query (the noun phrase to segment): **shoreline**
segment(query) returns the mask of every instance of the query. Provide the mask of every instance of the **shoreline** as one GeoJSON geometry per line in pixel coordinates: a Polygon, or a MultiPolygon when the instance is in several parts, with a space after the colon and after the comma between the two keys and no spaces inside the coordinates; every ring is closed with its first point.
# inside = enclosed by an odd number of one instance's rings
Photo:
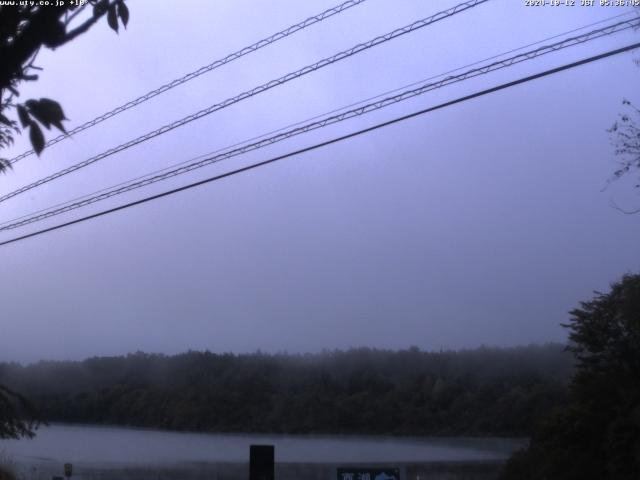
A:
{"type": "Polygon", "coordinates": [[[166,429],[159,427],[149,427],[121,424],[81,423],[51,421],[46,424],[41,424],[37,430],[55,427],[97,428],[115,430],[115,429],[145,432],[169,433],[174,434],[240,437],[244,436],[259,437],[293,437],[300,438],[311,437],[320,439],[325,438],[329,439],[333,438],[356,439],[364,438],[369,439],[386,439],[390,438],[402,440],[414,440],[418,441],[431,440],[444,441],[448,440],[463,441],[467,440],[471,441],[481,439],[493,441],[513,441],[525,443],[529,441],[529,437],[517,435],[512,436],[483,434],[445,435],[434,434],[424,435],[407,435],[395,433],[317,433],[312,431],[301,433],[273,432],[222,431],[194,430],[166,429]]]}
{"type": "Polygon", "coordinates": [[[74,478],[88,480],[227,480],[248,478],[249,445],[269,443],[275,445],[275,466],[278,480],[325,480],[337,478],[337,468],[358,466],[400,468],[403,473],[402,480],[449,480],[468,479],[489,480],[497,478],[501,468],[513,451],[525,445],[526,439],[451,437],[420,437],[301,435],[192,433],[79,424],[52,424],[43,428],[41,435],[32,440],[11,440],[0,442],[0,449],[16,468],[18,480],[49,480],[54,476],[61,476],[64,463],[73,463],[74,478]]]}
{"type": "MultiPolygon", "coordinates": [[[[402,480],[460,480],[464,479],[483,480],[495,480],[506,460],[460,460],[458,461],[343,463],[287,462],[276,462],[275,471],[277,480],[324,480],[337,478],[337,468],[365,466],[374,468],[387,467],[399,468],[402,480]]],[[[80,464],[74,464],[74,478],[85,480],[170,480],[178,478],[182,480],[237,480],[249,478],[249,462],[187,462],[157,466],[144,466],[80,464]]],[[[17,480],[48,480],[53,476],[62,474],[62,466],[51,462],[44,462],[38,466],[28,465],[17,466],[17,480]]]]}

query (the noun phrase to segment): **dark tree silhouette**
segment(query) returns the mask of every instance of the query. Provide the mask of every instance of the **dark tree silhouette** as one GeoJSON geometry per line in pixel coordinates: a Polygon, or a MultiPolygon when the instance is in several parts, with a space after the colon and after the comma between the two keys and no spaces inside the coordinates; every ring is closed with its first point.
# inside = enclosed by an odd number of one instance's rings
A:
{"type": "Polygon", "coordinates": [[[582,303],[581,307],[572,311],[570,323],[564,326],[570,330],[570,348],[576,360],[576,370],[569,388],[569,402],[566,408],[558,409],[534,434],[528,449],[515,455],[508,463],[503,478],[523,480],[544,479],[550,480],[597,479],[629,480],[637,479],[640,466],[640,274],[624,276],[607,294],[597,293],[593,300],[582,303]]]}
{"type": "Polygon", "coordinates": [[[13,438],[29,437],[34,437],[34,431],[39,424],[36,411],[32,404],[23,396],[1,385],[0,386],[0,439],[13,438]]]}
{"type": "MultiPolygon", "coordinates": [[[[634,186],[640,190],[640,109],[634,106],[630,101],[625,99],[623,102],[624,112],[620,114],[619,118],[609,130],[616,155],[619,161],[619,167],[614,173],[612,179],[614,180],[620,178],[626,174],[632,172],[638,173],[638,183],[634,186]]],[[[630,210],[626,210],[616,207],[617,209],[629,214],[640,213],[640,208],[630,210]]]]}
{"type": "MultiPolygon", "coordinates": [[[[119,27],[118,20],[126,27],[129,17],[129,12],[124,0],[89,0],[81,6],[68,0],[59,6],[42,6],[35,2],[22,2],[14,6],[0,6],[0,149],[5,148],[13,143],[15,134],[19,133],[24,129],[28,129],[31,143],[36,153],[40,154],[44,147],[45,141],[41,125],[48,129],[52,126],[64,132],[64,128],[62,122],[66,119],[62,108],[56,101],[46,98],[34,99],[18,102],[20,83],[27,81],[34,81],[38,79],[37,71],[42,70],[33,63],[42,47],[55,49],[70,42],[87,31],[105,16],[110,27],[117,32],[119,27]],[[16,118],[10,118],[9,111],[15,111],[16,118]],[[86,7],[92,7],[90,14],[86,7]]],[[[0,158],[0,173],[12,167],[6,158],[0,158]]]]}
{"type": "MultiPolygon", "coordinates": [[[[618,179],[629,173],[634,172],[638,173],[638,182],[634,187],[640,190],[640,110],[627,99],[622,99],[623,111],[619,116],[619,118],[608,131],[611,135],[611,140],[614,147],[616,156],[619,162],[619,168],[615,170],[611,179],[612,180],[618,179]]],[[[625,210],[614,204],[615,208],[623,213],[632,214],[640,213],[640,207],[632,210],[625,210]]],[[[636,15],[640,16],[640,7],[635,7],[636,15]]],[[[635,59],[636,64],[640,67],[640,59],[635,59]]]]}
{"type": "Polygon", "coordinates": [[[565,403],[567,383],[571,373],[572,357],[560,344],[500,349],[485,348],[453,352],[423,352],[416,348],[399,351],[360,349],[301,355],[244,354],[240,355],[193,352],[172,356],[138,353],[120,357],[91,358],[81,362],[40,362],[26,366],[0,363],[0,380],[27,395],[38,408],[43,418],[52,422],[131,425],[141,427],[221,432],[385,434],[408,435],[478,435],[529,436],[533,426],[556,406],[565,403]]]}

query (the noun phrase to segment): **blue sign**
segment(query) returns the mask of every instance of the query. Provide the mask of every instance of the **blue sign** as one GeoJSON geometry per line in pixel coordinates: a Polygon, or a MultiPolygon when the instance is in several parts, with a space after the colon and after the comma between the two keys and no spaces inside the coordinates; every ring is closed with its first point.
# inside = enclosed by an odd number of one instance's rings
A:
{"type": "Polygon", "coordinates": [[[337,468],[337,480],[400,480],[400,475],[399,468],[368,468],[355,467],[351,468],[337,468]]]}

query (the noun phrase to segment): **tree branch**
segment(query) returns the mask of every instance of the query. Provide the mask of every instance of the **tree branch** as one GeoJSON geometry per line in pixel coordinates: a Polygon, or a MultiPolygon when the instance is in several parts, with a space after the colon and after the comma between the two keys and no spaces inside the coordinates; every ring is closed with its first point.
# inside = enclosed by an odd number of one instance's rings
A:
{"type": "Polygon", "coordinates": [[[60,46],[70,41],[89,30],[96,22],[106,14],[109,8],[116,4],[115,0],[111,2],[106,1],[102,12],[97,15],[95,15],[88,19],[83,23],[74,29],[66,33],[64,40],[60,44],[55,46],[60,46]]]}
{"type": "Polygon", "coordinates": [[[640,213],[640,207],[636,209],[632,210],[625,210],[618,205],[612,200],[610,198],[610,206],[616,210],[624,214],[628,215],[632,215],[640,213]]]}
{"type": "Polygon", "coordinates": [[[86,3],[76,9],[65,21],[66,26],[70,24],[74,19],[76,17],[89,5],[86,3]]]}

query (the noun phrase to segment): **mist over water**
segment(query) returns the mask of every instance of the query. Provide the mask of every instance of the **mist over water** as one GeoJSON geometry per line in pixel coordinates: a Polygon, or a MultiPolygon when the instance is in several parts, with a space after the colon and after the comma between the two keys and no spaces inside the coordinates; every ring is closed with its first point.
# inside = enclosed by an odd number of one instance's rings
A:
{"type": "Polygon", "coordinates": [[[426,438],[409,438],[312,435],[263,435],[186,433],[112,427],[54,425],[39,430],[36,438],[31,440],[5,441],[1,444],[6,452],[22,462],[38,461],[69,462],[83,464],[123,464],[134,465],[157,464],[172,464],[186,462],[247,462],[250,444],[275,444],[275,461],[309,463],[350,462],[406,462],[429,461],[485,460],[502,459],[524,442],[516,439],[426,438]]]}
{"type": "Polygon", "coordinates": [[[487,462],[504,460],[514,450],[524,445],[523,439],[475,438],[411,438],[308,435],[263,435],[183,433],[154,430],[90,426],[54,425],[39,429],[37,437],[31,440],[1,441],[0,448],[9,459],[19,464],[25,478],[50,478],[49,474],[60,470],[65,462],[70,462],[79,476],[87,475],[92,478],[97,473],[128,469],[139,477],[143,471],[157,479],[158,472],[168,472],[176,468],[191,472],[195,475],[209,464],[209,469],[220,469],[223,464],[248,464],[249,446],[253,444],[271,444],[275,446],[275,464],[326,464],[335,466],[348,464],[379,463],[396,464],[438,462],[487,462]]]}

